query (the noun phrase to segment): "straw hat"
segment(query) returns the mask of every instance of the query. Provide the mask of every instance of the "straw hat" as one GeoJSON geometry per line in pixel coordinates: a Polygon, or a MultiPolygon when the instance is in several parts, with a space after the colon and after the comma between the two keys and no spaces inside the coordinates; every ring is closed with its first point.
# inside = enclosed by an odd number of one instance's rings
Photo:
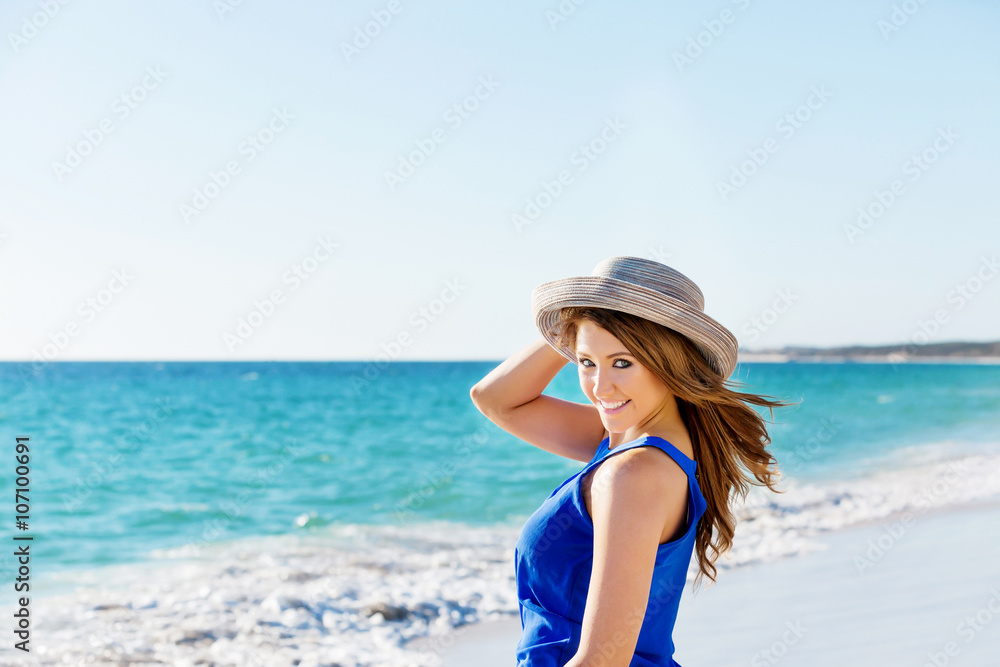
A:
{"type": "Polygon", "coordinates": [[[731,375],[737,363],[738,342],[731,332],[704,313],[704,297],[697,285],[675,269],[653,260],[628,256],[614,256],[601,261],[589,276],[567,278],[541,284],[532,291],[532,311],[536,325],[548,342],[573,363],[577,363],[573,349],[556,345],[552,328],[557,323],[559,310],[571,306],[597,307],[629,313],[656,322],[689,338],[713,368],[725,379],[731,375]]]}

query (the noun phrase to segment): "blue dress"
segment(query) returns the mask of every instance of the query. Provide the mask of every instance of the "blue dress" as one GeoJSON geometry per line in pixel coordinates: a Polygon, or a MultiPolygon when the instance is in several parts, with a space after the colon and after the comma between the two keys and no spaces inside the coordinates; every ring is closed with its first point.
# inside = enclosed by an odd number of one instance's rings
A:
{"type": "Polygon", "coordinates": [[[583,500],[580,480],[611,455],[641,446],[655,446],[667,453],[686,472],[689,487],[686,530],[682,536],[658,546],[649,598],[630,667],[680,667],[673,659],[674,648],[672,633],[694,546],[697,524],[707,506],[695,477],[696,463],[663,438],[655,436],[646,436],[608,450],[609,438],[602,440],[593,458],[582,470],[565,480],[528,519],[521,532],[515,547],[515,568],[522,632],[517,648],[517,667],[562,667],[578,650],[593,561],[593,524],[583,500]]]}

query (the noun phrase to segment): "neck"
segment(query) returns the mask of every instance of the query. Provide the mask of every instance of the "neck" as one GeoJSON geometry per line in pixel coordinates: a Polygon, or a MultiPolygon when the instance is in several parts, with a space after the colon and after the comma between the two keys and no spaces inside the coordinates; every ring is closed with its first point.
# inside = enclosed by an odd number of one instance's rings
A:
{"type": "Polygon", "coordinates": [[[618,433],[609,431],[609,448],[614,449],[619,443],[635,441],[645,436],[657,436],[674,443],[688,440],[688,432],[679,411],[675,397],[671,394],[666,397],[660,408],[649,417],[623,432],[618,433]]]}

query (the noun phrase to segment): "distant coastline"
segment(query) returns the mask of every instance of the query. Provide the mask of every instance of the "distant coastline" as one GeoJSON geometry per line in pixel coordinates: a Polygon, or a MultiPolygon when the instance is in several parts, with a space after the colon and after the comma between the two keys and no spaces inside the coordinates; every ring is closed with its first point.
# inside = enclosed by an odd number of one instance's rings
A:
{"type": "Polygon", "coordinates": [[[739,360],[749,362],[832,362],[889,363],[927,363],[1000,364],[1000,341],[990,342],[946,342],[920,345],[906,344],[871,346],[851,346],[826,348],[790,346],[770,349],[739,349],[739,360]]]}

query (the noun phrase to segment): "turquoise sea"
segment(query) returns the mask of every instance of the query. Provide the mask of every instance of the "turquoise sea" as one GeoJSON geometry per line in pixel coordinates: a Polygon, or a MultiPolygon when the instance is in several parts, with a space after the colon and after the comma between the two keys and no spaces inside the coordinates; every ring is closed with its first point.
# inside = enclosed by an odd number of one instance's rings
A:
{"type": "MultiPolygon", "coordinates": [[[[14,438],[30,437],[32,569],[36,594],[69,596],[62,609],[93,603],[81,586],[119,581],[119,587],[177,580],[221,590],[257,590],[256,603],[273,598],[276,587],[327,577],[335,562],[337,580],[303,604],[348,655],[377,655],[370,664],[426,664],[404,656],[409,638],[517,611],[510,552],[523,521],[560,482],[584,466],[530,446],[489,423],[470,402],[468,390],[498,362],[294,363],[290,362],[0,363],[0,421],[9,467],[0,477],[8,507],[7,534],[13,533],[14,438]],[[358,611],[379,600],[406,611],[385,637],[364,624],[380,620],[358,611]],[[261,582],[278,569],[289,575],[273,586],[261,582]]],[[[779,497],[758,496],[746,506],[732,564],[793,556],[807,549],[809,534],[876,519],[904,508],[996,499],[1000,489],[1000,365],[834,363],[741,363],[732,379],[746,390],[801,403],[775,411],[771,445],[792,491],[779,497]],[[961,474],[943,477],[945,464],[961,474]]],[[[565,366],[545,393],[584,402],[573,366],[565,366]]],[[[8,555],[0,563],[4,589],[15,575],[16,562],[8,555]]],[[[164,610],[162,589],[144,598],[176,621],[178,612],[164,610]]],[[[274,605],[279,615],[292,592],[285,588],[274,605]]],[[[242,602],[227,600],[220,608],[239,609],[242,602]]]]}

